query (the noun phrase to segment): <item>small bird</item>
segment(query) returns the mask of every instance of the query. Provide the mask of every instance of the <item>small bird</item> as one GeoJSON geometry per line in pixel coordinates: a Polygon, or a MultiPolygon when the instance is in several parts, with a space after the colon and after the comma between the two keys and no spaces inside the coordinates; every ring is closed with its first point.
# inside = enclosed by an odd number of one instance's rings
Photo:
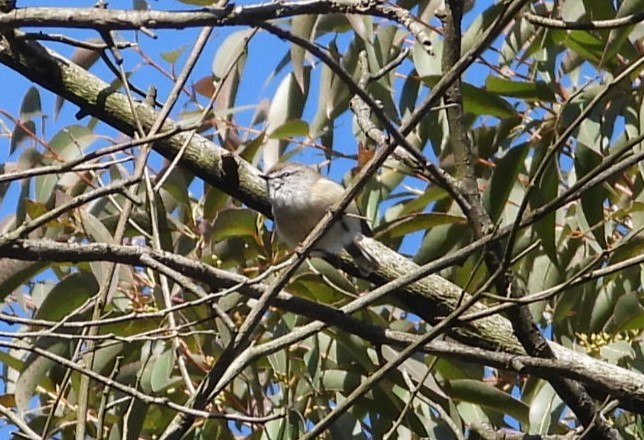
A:
{"type": "MultiPolygon", "coordinates": [[[[268,192],[278,236],[289,246],[294,247],[301,243],[327,212],[343,195],[344,189],[341,185],[324,177],[312,168],[300,163],[278,163],[261,176],[267,183],[268,192]]],[[[364,219],[360,215],[355,202],[351,202],[344,213],[315,245],[315,251],[335,255],[344,249],[352,256],[358,268],[363,275],[368,276],[378,268],[378,263],[361,245],[362,235],[371,236],[371,231],[364,219]]]]}

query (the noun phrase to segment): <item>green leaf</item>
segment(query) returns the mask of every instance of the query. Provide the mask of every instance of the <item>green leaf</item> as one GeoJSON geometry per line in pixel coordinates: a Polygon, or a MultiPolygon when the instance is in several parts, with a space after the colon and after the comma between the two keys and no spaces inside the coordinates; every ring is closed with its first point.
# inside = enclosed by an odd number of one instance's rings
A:
{"type": "MultiPolygon", "coordinates": [[[[23,201],[28,215],[29,215],[29,218],[33,220],[38,218],[47,213],[48,211],[46,204],[27,199],[23,201]]],[[[53,220],[49,223],[58,223],[58,220],[53,220]]]]}
{"type": "Polygon", "coordinates": [[[12,294],[14,290],[30,281],[35,276],[52,263],[45,261],[24,261],[7,258],[2,258],[0,261],[0,301],[4,302],[7,296],[12,294]]]}
{"type": "Polygon", "coordinates": [[[640,330],[644,329],[644,313],[638,313],[627,320],[619,327],[618,331],[636,330],[640,330]]]}
{"type": "Polygon", "coordinates": [[[174,167],[167,176],[165,181],[159,194],[163,202],[166,212],[171,212],[177,208],[188,210],[192,202],[189,190],[191,184],[194,179],[194,175],[190,171],[178,167],[174,167]]]}
{"type": "Polygon", "coordinates": [[[72,274],[64,278],[53,287],[49,292],[47,296],[35,314],[35,318],[52,321],[60,321],[63,317],[67,317],[90,298],[98,292],[98,284],[93,274],[85,271],[81,271],[72,274]]]}
{"type": "Polygon", "coordinates": [[[468,226],[457,223],[438,225],[429,230],[423,239],[420,247],[413,260],[416,264],[424,264],[432,260],[443,256],[452,250],[458,247],[470,239],[471,232],[468,226]]]}
{"type": "Polygon", "coordinates": [[[4,350],[0,350],[0,361],[3,365],[3,370],[4,368],[6,372],[9,369],[20,371],[24,368],[24,362],[16,357],[14,357],[15,352],[13,353],[4,350]]]}
{"type": "Polygon", "coordinates": [[[274,373],[281,376],[287,376],[289,369],[289,361],[284,350],[280,350],[276,352],[268,355],[267,358],[268,362],[269,362],[274,373]]]}
{"type": "MultiPolygon", "coordinates": [[[[267,132],[270,133],[283,125],[288,121],[301,118],[303,109],[307,98],[310,72],[311,68],[305,68],[306,78],[306,87],[303,93],[293,74],[287,75],[279,85],[274,95],[267,117],[267,132]]],[[[279,139],[269,139],[264,146],[263,151],[263,158],[265,166],[271,166],[278,162],[287,144],[286,141],[279,139]]]]}
{"type": "MultiPolygon", "coordinates": [[[[420,42],[415,41],[412,51],[412,57],[414,64],[414,66],[420,77],[440,76],[442,74],[439,60],[437,59],[436,55],[430,55],[424,46],[420,42]]],[[[443,45],[442,39],[440,40],[435,40],[432,36],[432,46],[435,53],[441,53],[443,45]]],[[[434,35],[434,32],[429,35],[434,35]]]]}
{"type": "Polygon", "coordinates": [[[32,86],[28,90],[26,94],[24,95],[20,110],[20,121],[27,121],[32,119],[35,117],[43,115],[40,94],[37,88],[32,86]]]}
{"type": "Polygon", "coordinates": [[[529,417],[529,434],[539,434],[543,435],[547,434],[554,417],[556,421],[556,414],[555,409],[559,400],[556,393],[548,383],[541,381],[539,390],[529,402],[530,406],[529,417]]]}
{"type": "Polygon", "coordinates": [[[247,142],[243,149],[238,155],[245,160],[250,163],[254,163],[257,156],[257,153],[262,145],[264,144],[266,137],[266,132],[261,132],[254,138],[249,142],[247,142]]]}
{"type": "Polygon", "coordinates": [[[169,348],[154,360],[154,364],[150,379],[150,383],[151,389],[155,392],[159,392],[175,381],[172,378],[172,373],[176,359],[174,349],[169,348]]]}
{"type": "Polygon", "coordinates": [[[82,225],[84,230],[93,241],[97,243],[102,243],[115,244],[112,234],[110,232],[100,220],[89,212],[85,210],[80,210],[79,212],[82,225]]]}
{"type": "Polygon", "coordinates": [[[363,377],[361,374],[355,372],[329,368],[321,372],[321,381],[320,386],[326,391],[334,391],[346,394],[348,394],[356,388],[362,383],[363,377]]]}
{"type": "MultiPolygon", "coordinates": [[[[78,125],[71,125],[61,130],[53,137],[49,143],[49,150],[56,155],[56,160],[50,160],[47,162],[58,163],[78,158],[84,153],[84,151],[99,137],[86,127],[78,125]]],[[[39,176],[35,177],[36,200],[43,203],[49,201],[54,191],[55,187],[59,180],[59,176],[52,174],[39,176]]]]}
{"type": "Polygon", "coordinates": [[[468,223],[464,217],[442,213],[417,213],[415,214],[410,214],[383,225],[375,231],[377,235],[387,235],[391,238],[401,237],[413,232],[421,230],[426,230],[435,226],[458,223],[463,224],[468,223]]]}
{"type": "Polygon", "coordinates": [[[556,97],[550,86],[546,83],[541,81],[531,82],[510,80],[496,76],[489,75],[486,79],[485,87],[488,92],[494,93],[505,96],[510,96],[518,99],[522,99],[527,101],[552,102],[556,102],[556,97]]]}
{"type": "Polygon", "coordinates": [[[171,64],[175,64],[188,47],[187,45],[184,45],[173,50],[164,52],[161,52],[160,56],[167,62],[171,64]]]}
{"type": "Polygon", "coordinates": [[[412,71],[407,77],[404,82],[400,96],[399,103],[399,112],[403,118],[410,115],[414,110],[418,99],[421,82],[418,80],[416,71],[412,71]]]}
{"type": "Polygon", "coordinates": [[[622,341],[616,341],[606,345],[602,346],[600,349],[600,353],[601,357],[610,363],[614,364],[618,364],[623,358],[634,359],[635,357],[635,352],[632,347],[630,342],[622,341]]]}
{"type": "MultiPolygon", "coordinates": [[[[332,123],[334,119],[347,110],[350,96],[346,85],[333,70],[324,63],[321,68],[316,114],[310,124],[310,133],[313,138],[320,137],[323,144],[329,148],[333,146],[334,129],[332,123]]],[[[356,39],[354,39],[347,50],[341,55],[335,40],[332,40],[329,44],[329,48],[330,56],[338,62],[348,71],[353,71],[356,67],[357,57],[358,51],[362,49],[356,43],[356,39]]],[[[320,24],[325,18],[320,18],[320,24]]]]}
{"type": "Polygon", "coordinates": [[[99,373],[111,371],[118,356],[123,354],[124,347],[126,347],[126,344],[121,342],[112,341],[111,343],[96,348],[90,353],[85,353],[83,356],[84,365],[91,365],[92,370],[99,373]]]}
{"type": "Polygon", "coordinates": [[[155,414],[150,405],[147,403],[137,399],[133,399],[129,405],[127,411],[128,416],[124,418],[127,424],[123,429],[127,435],[121,435],[120,429],[123,418],[114,423],[111,433],[113,435],[109,440],[126,439],[138,439],[144,436],[140,434],[146,425],[148,426],[147,431],[150,425],[160,426],[163,422],[163,416],[151,417],[150,413],[155,414]]]}
{"type": "MultiPolygon", "coordinates": [[[[386,215],[386,220],[393,220],[399,216],[423,211],[431,204],[446,200],[448,196],[447,192],[443,189],[435,185],[431,185],[423,191],[420,195],[416,195],[412,198],[407,198],[396,206],[402,205],[399,214],[395,213],[390,216],[389,209],[386,215]]],[[[390,211],[394,212],[393,207],[390,211]]]]}
{"type": "MultiPolygon", "coordinates": [[[[83,229],[87,234],[87,239],[96,243],[103,243],[114,244],[114,240],[112,235],[104,224],[96,217],[86,210],[79,210],[80,218],[83,229]]],[[[111,263],[103,261],[94,261],[89,263],[95,278],[95,279],[100,280],[104,279],[104,277],[111,269],[111,263]]],[[[119,265],[119,272],[122,273],[132,269],[126,265],[119,265]]]]}
{"type": "Polygon", "coordinates": [[[232,237],[249,236],[253,236],[257,235],[258,214],[255,211],[247,209],[228,209],[219,211],[213,225],[212,230],[211,241],[216,242],[232,237]]]}
{"type": "Polygon", "coordinates": [[[527,423],[529,418],[529,407],[524,403],[514,398],[510,395],[500,390],[478,380],[468,379],[450,381],[449,393],[452,398],[476,404],[500,414],[512,416],[521,423],[527,423]]]}
{"type": "Polygon", "coordinates": [[[327,269],[326,273],[320,275],[327,276],[329,272],[335,271],[335,277],[327,282],[325,278],[321,279],[319,274],[304,274],[299,276],[290,283],[289,288],[293,293],[305,298],[326,304],[332,304],[342,300],[346,295],[342,294],[336,286],[342,286],[349,284],[350,291],[356,290],[346,280],[342,283],[337,283],[337,278],[341,276],[340,272],[322,260],[318,259],[313,259],[311,263],[315,270],[323,270],[327,269]]]}
{"type": "MultiPolygon", "coordinates": [[[[370,16],[366,15],[348,14],[345,16],[348,21],[353,29],[356,35],[360,37],[364,41],[368,43],[372,41],[373,29],[373,21],[370,16]]],[[[374,46],[373,45],[367,44],[365,48],[366,52],[367,51],[374,46]]]]}
{"type": "Polygon", "coordinates": [[[603,20],[615,18],[616,11],[612,2],[598,2],[595,0],[586,0],[580,1],[579,0],[572,2],[566,2],[567,4],[565,8],[566,14],[563,18],[566,20],[577,20],[581,18],[584,12],[590,20],[603,20]]]}
{"type": "Polygon", "coordinates": [[[488,115],[495,116],[499,118],[510,118],[516,116],[516,112],[513,106],[496,94],[487,92],[485,89],[479,88],[463,82],[462,87],[464,111],[478,115],[488,115]]]}
{"type": "MultiPolygon", "coordinates": [[[[534,229],[541,241],[541,244],[545,252],[555,266],[559,267],[556,243],[556,232],[555,228],[556,218],[555,212],[551,212],[535,223],[534,229]]],[[[536,209],[551,201],[557,196],[559,183],[558,173],[555,168],[554,170],[543,173],[537,184],[531,194],[530,205],[532,209],[536,209]]]]}
{"type": "Polygon", "coordinates": [[[295,119],[286,122],[280,126],[271,131],[268,135],[268,139],[285,139],[302,136],[308,136],[309,132],[309,125],[304,121],[299,119],[295,119]]]}
{"type": "Polygon", "coordinates": [[[567,36],[563,41],[565,46],[575,52],[588,61],[596,65],[599,64],[602,58],[604,49],[604,42],[589,31],[575,30],[567,32],[567,36]]]}
{"type": "Polygon", "coordinates": [[[331,34],[340,34],[345,33],[351,30],[351,27],[345,14],[325,14],[320,16],[319,21],[317,27],[317,35],[319,36],[330,33],[331,34]]]}
{"type": "Polygon", "coordinates": [[[524,143],[509,150],[497,163],[488,188],[484,196],[492,222],[496,223],[499,219],[505,208],[509,197],[515,185],[520,184],[518,180],[519,173],[524,169],[524,162],[530,147],[528,143],[524,143]]]}
{"type": "Polygon", "coordinates": [[[306,352],[303,357],[309,376],[313,377],[317,376],[320,368],[320,364],[322,360],[320,356],[320,351],[317,336],[314,335],[302,342],[302,344],[308,348],[306,352]]]}
{"type": "Polygon", "coordinates": [[[32,120],[28,120],[19,124],[16,124],[12,132],[9,151],[10,155],[22,144],[26,141],[32,139],[35,134],[36,129],[36,125],[32,120]]]}
{"type": "MultiPolygon", "coordinates": [[[[465,111],[477,115],[488,115],[500,118],[510,118],[518,116],[516,111],[512,105],[497,94],[464,82],[460,85],[463,98],[463,106],[465,111]]],[[[432,88],[438,81],[441,76],[426,76],[421,79],[432,88]]]]}
{"type": "MultiPolygon", "coordinates": [[[[0,175],[6,174],[11,172],[17,168],[17,164],[12,162],[7,162],[3,163],[0,163],[0,175]]],[[[4,182],[0,182],[0,204],[1,204],[10,186],[11,182],[9,180],[4,182]]]]}
{"type": "Polygon", "coordinates": [[[221,80],[230,72],[233,65],[239,63],[244,63],[246,58],[247,44],[249,38],[254,33],[252,29],[235,32],[228,36],[219,47],[216,55],[213,61],[212,70],[216,80],[221,80]]]}
{"type": "Polygon", "coordinates": [[[616,303],[610,305],[613,306],[612,313],[612,324],[618,329],[622,329],[625,327],[625,323],[633,323],[633,318],[636,318],[644,312],[644,308],[640,303],[640,295],[635,292],[629,292],[620,296],[616,303]]]}
{"type": "MultiPolygon", "coordinates": [[[[56,362],[45,357],[33,354],[30,354],[24,362],[25,368],[21,371],[15,387],[15,399],[18,410],[23,413],[28,410],[31,401],[35,391],[39,385],[53,392],[54,388],[46,374],[56,365],[56,362]]],[[[68,357],[69,353],[69,346],[68,342],[57,338],[47,337],[41,337],[36,341],[36,345],[50,353],[56,355],[68,357]]]]}
{"type": "MultiPolygon", "coordinates": [[[[309,15],[297,15],[291,19],[291,26],[290,30],[292,34],[305,40],[310,41],[314,40],[315,36],[313,35],[317,21],[320,16],[311,14],[309,15]]],[[[307,51],[301,46],[292,42],[290,51],[292,68],[294,77],[301,90],[304,92],[306,88],[306,75],[304,69],[304,62],[307,51]]]]}
{"type": "MultiPolygon", "coordinates": [[[[605,51],[603,57],[604,61],[612,61],[616,55],[621,53],[625,59],[633,61],[637,59],[639,55],[637,51],[633,46],[630,40],[637,41],[637,37],[633,34],[633,30],[638,26],[634,24],[630,26],[622,26],[611,29],[606,43],[605,51]]],[[[614,18],[623,18],[641,12],[644,8],[644,0],[625,0],[620,3],[617,13],[614,18]]]]}
{"type": "Polygon", "coordinates": [[[215,217],[217,212],[227,206],[228,206],[230,200],[230,196],[222,191],[209,184],[205,184],[206,187],[204,192],[205,196],[203,212],[204,220],[210,220],[215,217]]]}
{"type": "MultiPolygon", "coordinates": [[[[605,225],[604,204],[608,194],[601,184],[586,191],[581,197],[581,205],[584,216],[595,238],[602,248],[606,249],[605,225]]],[[[603,158],[600,154],[578,142],[575,152],[575,169],[578,180],[596,168],[602,162],[603,158]]]]}
{"type": "MultiPolygon", "coordinates": [[[[465,32],[462,39],[462,52],[464,53],[480,41],[482,33],[493,25],[498,19],[505,5],[502,3],[495,3],[490,7],[477,14],[475,19],[465,32]]],[[[436,51],[436,53],[441,53],[441,51],[436,51]]],[[[438,61],[436,64],[440,64],[438,61]]]]}
{"type": "Polygon", "coordinates": [[[157,224],[158,224],[159,244],[162,250],[169,252],[173,252],[173,244],[172,229],[170,226],[168,217],[164,201],[159,192],[154,192],[157,224]]]}

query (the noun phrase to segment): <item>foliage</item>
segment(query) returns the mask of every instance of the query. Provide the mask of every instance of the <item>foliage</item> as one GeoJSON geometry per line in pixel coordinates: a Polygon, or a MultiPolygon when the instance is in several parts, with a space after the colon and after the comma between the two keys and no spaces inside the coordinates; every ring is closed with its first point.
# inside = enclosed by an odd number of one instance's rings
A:
{"type": "MultiPolygon", "coordinates": [[[[74,245],[103,244],[101,257],[52,258],[3,258],[0,278],[5,327],[1,353],[5,386],[0,402],[13,427],[45,437],[72,438],[81,419],[86,438],[151,438],[162,434],[176,414],[192,407],[195,388],[224,355],[256,302],[247,292],[274,283],[290,251],[277,241],[268,218],[230,188],[212,186],[181,157],[178,164],[152,151],[140,177],[130,182],[148,148],[130,141],[109,118],[94,118],[59,99],[53,115],[43,105],[55,98],[40,85],[24,88],[19,109],[0,102],[0,128],[8,153],[0,178],[3,257],[13,239],[24,238],[74,245]],[[163,250],[230,275],[230,283],[182,271],[157,257],[135,261],[115,252],[120,244],[163,250]],[[113,261],[120,263],[110,282],[113,261]]],[[[549,340],[640,374],[644,369],[644,309],[641,266],[644,193],[641,140],[643,133],[643,25],[587,30],[558,29],[535,24],[524,12],[581,23],[625,17],[641,9],[643,1],[616,2],[568,0],[556,3],[530,2],[462,75],[463,126],[472,145],[472,170],[486,211],[497,230],[513,230],[499,241],[510,257],[515,284],[528,295],[532,317],[549,340]]],[[[370,74],[390,68],[364,87],[393,125],[404,127],[442,77],[443,29],[433,2],[401,1],[397,3],[420,19],[432,44],[430,52],[408,24],[369,14],[297,13],[272,23],[319,47],[337,66],[328,65],[297,43],[279,40],[249,20],[211,37],[170,115],[184,131],[193,131],[259,168],[282,159],[322,164],[324,172],[347,185],[382,146],[367,136],[350,101],[353,93],[336,68],[341,66],[356,83],[364,76],[359,59],[365,53],[370,74]]],[[[420,349],[370,388],[333,422],[322,438],[463,438],[475,430],[509,428],[532,434],[565,434],[583,426],[544,376],[518,374],[449,355],[430,355],[420,349]]],[[[399,356],[402,348],[367,339],[345,327],[331,325],[248,361],[204,409],[230,418],[199,418],[189,432],[190,438],[299,438],[331,413],[386,362],[399,356]]],[[[390,157],[360,192],[356,200],[374,230],[376,240],[421,265],[449,256],[477,238],[471,219],[446,189],[428,181],[426,174],[390,157]]],[[[159,31],[159,42],[151,45],[142,31],[113,32],[119,50],[77,48],[70,57],[122,92],[149,103],[155,95],[136,92],[155,84],[162,104],[195,44],[194,33],[159,31]],[[104,63],[117,52],[125,58],[120,77],[104,63]]],[[[285,292],[338,310],[385,280],[359,279],[337,264],[315,258],[306,261],[288,281],[285,292]]],[[[462,178],[452,136],[455,125],[444,106],[436,105],[404,135],[410,144],[447,173],[462,178]]],[[[506,303],[506,293],[487,283],[492,273],[480,248],[441,270],[440,275],[470,293],[487,290],[480,302],[489,307],[506,303]]],[[[298,332],[315,319],[274,303],[251,334],[252,344],[238,359],[298,332]]],[[[424,334],[432,327],[419,310],[379,303],[351,315],[362,322],[408,334],[424,334]]],[[[462,53],[476,46],[501,15],[502,3],[477,5],[464,16],[462,53]]],[[[605,416],[624,438],[642,438],[642,414],[611,406],[605,416]]],[[[138,12],[158,6],[135,0],[138,12]]],[[[87,35],[77,30],[64,30],[71,39],[87,35]]],[[[382,130],[386,125],[372,113],[370,121],[382,130]]],[[[211,1],[182,1],[191,5],[212,5],[211,1]]]]}

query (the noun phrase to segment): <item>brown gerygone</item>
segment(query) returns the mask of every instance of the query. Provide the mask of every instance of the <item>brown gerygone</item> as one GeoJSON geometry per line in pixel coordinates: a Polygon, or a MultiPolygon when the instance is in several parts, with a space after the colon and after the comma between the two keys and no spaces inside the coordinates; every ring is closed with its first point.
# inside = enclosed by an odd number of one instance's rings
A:
{"type": "MultiPolygon", "coordinates": [[[[343,187],[337,183],[322,176],[314,169],[299,163],[278,163],[261,176],[267,181],[268,193],[272,209],[274,220],[279,238],[293,248],[301,243],[327,212],[342,196],[344,191],[343,187]]],[[[352,256],[362,275],[369,275],[377,269],[378,265],[374,258],[360,245],[363,235],[372,235],[369,227],[358,211],[356,204],[352,202],[343,214],[314,246],[314,251],[337,255],[343,248],[352,256]]]]}

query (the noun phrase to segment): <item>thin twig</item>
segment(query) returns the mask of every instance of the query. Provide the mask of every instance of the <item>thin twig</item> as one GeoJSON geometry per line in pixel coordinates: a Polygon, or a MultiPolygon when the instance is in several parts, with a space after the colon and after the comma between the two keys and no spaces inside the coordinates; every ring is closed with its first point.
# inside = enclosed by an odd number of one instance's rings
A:
{"type": "Polygon", "coordinates": [[[541,16],[530,12],[526,12],[523,17],[531,23],[535,25],[548,28],[574,30],[614,29],[637,24],[644,21],[644,12],[636,13],[622,17],[612,19],[585,21],[569,21],[541,16]]]}

